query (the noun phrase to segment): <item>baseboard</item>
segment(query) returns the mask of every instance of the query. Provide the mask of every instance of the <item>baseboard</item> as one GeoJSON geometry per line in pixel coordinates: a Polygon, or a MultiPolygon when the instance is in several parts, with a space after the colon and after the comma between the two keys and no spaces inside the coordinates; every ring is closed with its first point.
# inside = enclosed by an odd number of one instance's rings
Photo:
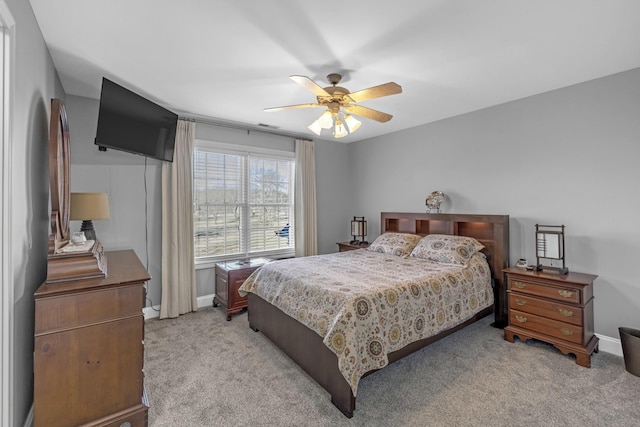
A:
{"type": "MultiPolygon", "coordinates": [[[[598,334],[595,335],[599,338],[599,350],[622,357],[623,355],[620,339],[610,337],[598,334]]],[[[145,320],[159,317],[160,306],[158,304],[157,306],[146,307],[143,309],[145,320]]],[[[214,294],[210,294],[208,295],[197,297],[197,307],[200,308],[212,305],[214,294]]]]}
{"type": "MultiPolygon", "coordinates": [[[[621,357],[623,356],[621,343],[620,339],[610,337],[598,334],[595,335],[599,338],[599,350],[605,352],[613,354],[621,357]]],[[[158,304],[157,306],[146,307],[143,309],[145,320],[159,317],[160,306],[158,304]]],[[[203,296],[197,298],[197,307],[200,308],[212,305],[214,294],[211,294],[203,296]]]]}
{"type": "MultiPolygon", "coordinates": [[[[156,305],[152,306],[146,307],[143,310],[145,320],[156,318],[158,318],[160,314],[160,305],[156,305]]],[[[197,298],[197,308],[201,308],[211,306],[213,302],[214,294],[210,294],[198,297],[197,298]]]]}
{"type": "Polygon", "coordinates": [[[595,335],[599,338],[599,350],[616,355],[622,357],[623,355],[621,343],[620,339],[618,339],[598,334],[595,335]]]}

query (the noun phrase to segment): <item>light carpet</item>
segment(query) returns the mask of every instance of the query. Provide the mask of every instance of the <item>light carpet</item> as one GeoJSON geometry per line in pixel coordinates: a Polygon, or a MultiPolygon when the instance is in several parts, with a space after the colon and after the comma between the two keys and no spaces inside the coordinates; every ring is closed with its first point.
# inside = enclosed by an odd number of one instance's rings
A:
{"type": "Polygon", "coordinates": [[[228,322],[221,308],[207,308],[175,319],[146,321],[145,338],[145,384],[150,402],[149,425],[153,427],[176,426],[557,426],[640,426],[640,378],[625,371],[622,357],[602,352],[593,355],[590,369],[576,365],[574,356],[565,356],[552,346],[538,341],[508,343],[503,338],[503,331],[490,326],[490,316],[364,378],[360,384],[353,418],[348,419],[331,404],[329,394],[265,337],[249,329],[246,313],[236,315],[228,322]]]}

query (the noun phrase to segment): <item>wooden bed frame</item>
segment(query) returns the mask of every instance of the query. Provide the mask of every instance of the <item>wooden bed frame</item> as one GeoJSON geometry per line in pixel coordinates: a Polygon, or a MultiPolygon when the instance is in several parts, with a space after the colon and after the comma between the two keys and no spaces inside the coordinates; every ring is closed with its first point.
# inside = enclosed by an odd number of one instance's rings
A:
{"type": "MultiPolygon", "coordinates": [[[[389,364],[473,323],[495,311],[495,327],[503,327],[506,320],[506,293],[503,269],[509,266],[509,217],[505,215],[398,213],[382,212],[381,217],[381,232],[404,232],[422,235],[441,234],[466,236],[475,238],[485,246],[484,252],[487,257],[491,270],[494,284],[495,310],[490,306],[465,322],[439,334],[410,344],[399,350],[388,354],[389,364]]],[[[349,385],[340,372],[336,355],[324,344],[321,336],[255,294],[248,293],[248,312],[249,326],[255,331],[260,331],[265,335],[324,388],[330,393],[332,403],[347,417],[352,417],[355,409],[355,398],[349,385]]]]}

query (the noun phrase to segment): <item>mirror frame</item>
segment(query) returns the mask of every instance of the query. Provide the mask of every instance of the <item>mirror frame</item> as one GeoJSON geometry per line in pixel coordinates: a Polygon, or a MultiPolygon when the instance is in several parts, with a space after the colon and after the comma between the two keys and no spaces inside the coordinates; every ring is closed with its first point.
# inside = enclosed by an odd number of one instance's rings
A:
{"type": "Polygon", "coordinates": [[[69,130],[66,112],[63,102],[59,99],[51,99],[51,105],[49,147],[49,171],[51,206],[51,234],[49,238],[49,254],[55,254],[55,251],[64,245],[69,241],[70,217],[70,153],[69,130]]]}

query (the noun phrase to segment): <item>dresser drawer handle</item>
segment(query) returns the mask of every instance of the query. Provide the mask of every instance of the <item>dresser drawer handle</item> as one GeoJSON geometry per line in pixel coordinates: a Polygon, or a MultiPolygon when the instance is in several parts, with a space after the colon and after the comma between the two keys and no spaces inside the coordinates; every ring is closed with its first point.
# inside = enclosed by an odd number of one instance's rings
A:
{"type": "Polygon", "coordinates": [[[526,301],[517,299],[515,301],[517,305],[522,306],[524,306],[526,303],[526,301]]]}
{"type": "Polygon", "coordinates": [[[526,283],[519,282],[515,281],[514,284],[514,286],[520,289],[524,289],[526,287],[526,283]]]}
{"type": "Polygon", "coordinates": [[[565,298],[569,298],[573,296],[574,294],[573,292],[565,290],[559,290],[558,292],[560,296],[564,297],[565,298]]]}
{"type": "Polygon", "coordinates": [[[574,334],[574,331],[565,328],[561,328],[560,331],[561,331],[563,335],[570,336],[574,334]]]}
{"type": "Polygon", "coordinates": [[[522,323],[523,323],[527,322],[527,318],[523,316],[517,315],[515,317],[517,321],[518,321],[522,323]]]}
{"type": "Polygon", "coordinates": [[[561,314],[566,317],[571,317],[573,316],[573,312],[569,310],[563,309],[559,309],[560,314],[561,314]]]}

